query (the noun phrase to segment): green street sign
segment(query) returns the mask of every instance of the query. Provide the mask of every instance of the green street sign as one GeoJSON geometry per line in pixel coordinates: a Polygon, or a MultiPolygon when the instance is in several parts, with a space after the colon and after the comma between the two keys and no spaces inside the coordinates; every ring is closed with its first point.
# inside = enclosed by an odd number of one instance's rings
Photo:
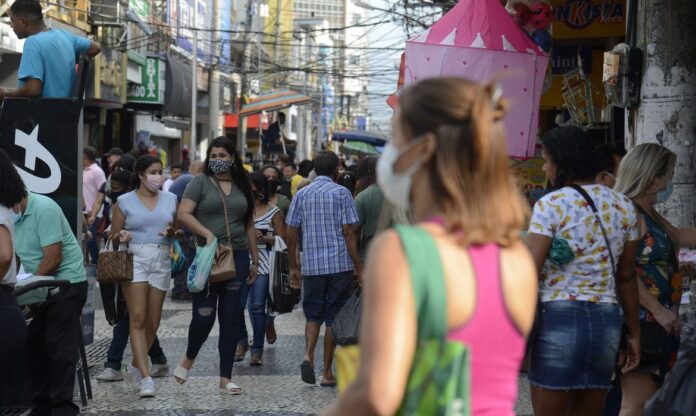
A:
{"type": "Polygon", "coordinates": [[[149,0],[129,0],[129,6],[135,13],[139,17],[146,23],[149,19],[150,11],[150,7],[149,0]]]}
{"type": "Polygon", "coordinates": [[[161,59],[148,57],[141,71],[142,79],[140,84],[130,83],[128,90],[128,103],[160,104],[164,104],[165,66],[161,59]]]}

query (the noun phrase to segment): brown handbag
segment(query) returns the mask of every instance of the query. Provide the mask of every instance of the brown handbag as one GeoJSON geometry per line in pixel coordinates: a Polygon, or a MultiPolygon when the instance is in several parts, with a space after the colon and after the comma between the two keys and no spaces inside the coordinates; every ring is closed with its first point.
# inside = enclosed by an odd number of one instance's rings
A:
{"type": "Polygon", "coordinates": [[[119,250],[114,252],[112,238],[108,238],[105,248],[99,254],[96,276],[98,283],[112,283],[129,282],[133,280],[133,253],[128,251],[128,247],[125,251],[119,250]]]}
{"type": "Polygon", "coordinates": [[[209,178],[218,191],[223,205],[223,209],[227,234],[227,245],[218,244],[217,251],[209,276],[209,284],[214,284],[234,279],[236,276],[236,268],[234,260],[234,252],[231,243],[231,234],[228,217],[227,207],[224,195],[220,187],[213,178],[209,176],[209,178]]]}

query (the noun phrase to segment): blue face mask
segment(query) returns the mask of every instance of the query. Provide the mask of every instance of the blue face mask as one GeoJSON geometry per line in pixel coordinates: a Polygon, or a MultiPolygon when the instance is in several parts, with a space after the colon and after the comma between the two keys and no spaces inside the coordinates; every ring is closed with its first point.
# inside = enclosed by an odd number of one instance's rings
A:
{"type": "Polygon", "coordinates": [[[15,224],[22,220],[23,215],[22,211],[18,213],[13,210],[10,210],[12,215],[13,223],[15,224]]]}
{"type": "Polygon", "coordinates": [[[670,197],[673,191],[673,183],[670,181],[667,185],[665,189],[657,192],[657,196],[656,203],[658,204],[662,204],[666,202],[670,197]]]}

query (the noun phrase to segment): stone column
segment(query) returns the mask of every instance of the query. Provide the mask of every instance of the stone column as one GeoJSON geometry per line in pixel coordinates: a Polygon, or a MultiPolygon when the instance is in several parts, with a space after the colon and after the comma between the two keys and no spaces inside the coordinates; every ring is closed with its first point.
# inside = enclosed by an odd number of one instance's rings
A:
{"type": "Polygon", "coordinates": [[[674,177],[674,192],[669,201],[658,208],[676,226],[696,226],[696,4],[689,0],[633,0],[638,4],[637,19],[636,46],[644,51],[643,75],[639,108],[628,118],[626,144],[628,148],[647,142],[658,142],[678,154],[674,177]]]}

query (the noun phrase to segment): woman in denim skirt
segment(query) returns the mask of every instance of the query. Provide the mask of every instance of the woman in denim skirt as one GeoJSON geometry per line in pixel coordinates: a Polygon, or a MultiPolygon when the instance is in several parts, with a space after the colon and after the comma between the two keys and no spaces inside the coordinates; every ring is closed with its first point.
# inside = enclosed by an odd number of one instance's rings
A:
{"type": "Polygon", "coordinates": [[[540,273],[540,304],[537,320],[537,333],[531,341],[531,363],[529,373],[533,406],[536,416],[579,415],[600,415],[611,384],[618,354],[623,322],[628,329],[628,358],[622,370],[629,371],[638,365],[639,352],[638,296],[634,265],[639,241],[636,211],[629,199],[605,186],[594,184],[594,179],[600,169],[597,154],[584,130],[574,127],[561,127],[551,130],[543,139],[544,171],[555,190],[541,198],[535,205],[526,240],[540,273]],[[599,214],[598,220],[590,204],[574,185],[580,186],[591,199],[599,214]]]}

